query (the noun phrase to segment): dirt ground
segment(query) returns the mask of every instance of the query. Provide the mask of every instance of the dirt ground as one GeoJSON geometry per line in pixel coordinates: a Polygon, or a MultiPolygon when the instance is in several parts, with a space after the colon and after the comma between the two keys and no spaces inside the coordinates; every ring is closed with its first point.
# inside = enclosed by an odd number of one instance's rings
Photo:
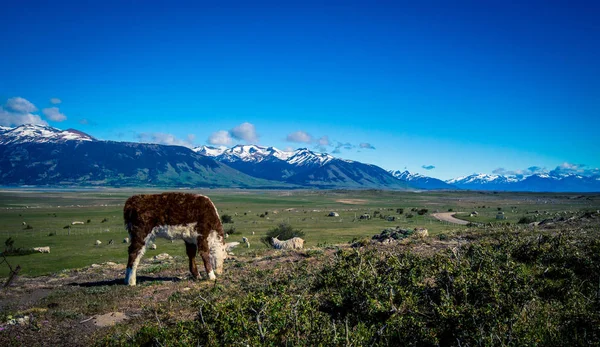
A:
{"type": "Polygon", "coordinates": [[[454,216],[457,212],[443,212],[441,213],[433,213],[432,216],[437,219],[443,221],[449,222],[454,224],[465,225],[469,224],[469,222],[455,218],[454,216]]]}

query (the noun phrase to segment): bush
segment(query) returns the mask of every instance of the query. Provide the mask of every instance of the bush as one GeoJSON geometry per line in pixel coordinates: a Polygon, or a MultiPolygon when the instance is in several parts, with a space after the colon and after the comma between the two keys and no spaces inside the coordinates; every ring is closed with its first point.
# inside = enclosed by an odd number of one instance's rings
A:
{"type": "Polygon", "coordinates": [[[406,218],[412,218],[415,216],[411,213],[410,213],[406,215],[406,218]]]}
{"type": "Polygon", "coordinates": [[[224,224],[229,223],[233,223],[233,219],[231,215],[225,214],[221,216],[221,222],[224,224]]]}
{"type": "Polygon", "coordinates": [[[527,224],[532,223],[536,221],[535,217],[531,216],[523,216],[523,217],[519,219],[518,224],[527,224]]]}
{"type": "Polygon", "coordinates": [[[7,256],[13,256],[26,255],[36,253],[36,252],[31,249],[26,249],[18,248],[14,247],[15,240],[10,237],[5,241],[5,247],[4,252],[1,253],[2,255],[7,256]]]}
{"type": "Polygon", "coordinates": [[[27,224],[24,229],[27,230],[33,229],[33,227],[31,225],[27,224]]]}
{"type": "Polygon", "coordinates": [[[229,226],[228,228],[224,230],[226,234],[232,235],[236,233],[236,228],[233,226],[229,226]]]}
{"type": "Polygon", "coordinates": [[[402,208],[398,208],[397,210],[396,208],[396,213],[398,214],[402,214],[404,213],[404,209],[402,208]]]}
{"type": "Polygon", "coordinates": [[[453,250],[442,250],[431,256],[415,254],[402,249],[348,249],[338,251],[333,258],[317,268],[309,267],[306,263],[290,264],[290,272],[279,269],[258,269],[237,287],[221,286],[216,289],[206,288],[198,289],[203,299],[193,302],[199,314],[195,320],[164,324],[148,321],[135,335],[124,334],[120,336],[123,340],[115,342],[114,335],[109,336],[101,345],[158,345],[171,346],[202,345],[207,346],[254,345],[335,346],[340,345],[405,346],[579,346],[596,345],[600,338],[598,283],[600,272],[600,242],[595,235],[565,232],[558,235],[519,235],[498,233],[494,237],[453,250]]]}
{"type": "Polygon", "coordinates": [[[286,223],[280,223],[279,225],[273,228],[266,233],[265,237],[261,238],[261,242],[269,247],[272,246],[272,238],[276,237],[280,240],[288,240],[294,237],[302,237],[306,234],[300,229],[293,228],[290,224],[286,223]]]}
{"type": "Polygon", "coordinates": [[[417,211],[418,216],[419,215],[423,215],[427,213],[428,211],[428,209],[421,209],[417,211]]]}

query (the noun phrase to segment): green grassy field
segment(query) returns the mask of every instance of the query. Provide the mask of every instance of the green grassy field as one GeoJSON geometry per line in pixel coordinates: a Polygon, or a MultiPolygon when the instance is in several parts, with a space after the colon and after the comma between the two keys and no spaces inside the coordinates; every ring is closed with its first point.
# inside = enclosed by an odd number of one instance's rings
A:
{"type": "MultiPolygon", "coordinates": [[[[265,248],[259,239],[270,229],[284,221],[305,232],[305,247],[316,247],[321,245],[347,243],[356,238],[370,237],[385,228],[399,226],[403,228],[426,227],[431,235],[462,230],[467,227],[437,221],[430,213],[449,211],[464,212],[456,217],[480,223],[515,223],[523,216],[536,215],[538,220],[568,211],[595,210],[600,208],[600,195],[452,192],[331,191],[288,191],[202,190],[195,192],[210,196],[222,216],[226,214],[233,216],[233,224],[224,224],[225,230],[235,227],[235,231],[226,242],[240,241],[243,236],[250,239],[251,249],[239,247],[234,252],[241,255],[265,248]],[[369,220],[357,219],[362,213],[397,217],[391,222],[377,216],[369,220]],[[494,219],[499,207],[505,214],[507,220],[499,221],[494,219]],[[410,209],[427,209],[428,213],[421,216],[410,209]],[[478,217],[467,217],[471,211],[478,211],[478,217]],[[327,217],[331,211],[339,213],[339,217],[327,217]],[[395,211],[400,208],[405,209],[402,215],[395,211]]],[[[9,190],[0,191],[0,248],[9,236],[15,240],[14,247],[23,248],[50,246],[51,253],[8,257],[12,266],[21,265],[21,275],[36,276],[108,261],[124,263],[127,257],[127,245],[121,242],[127,235],[123,225],[122,206],[129,196],[140,193],[153,193],[158,191],[127,189],[69,191],[9,190]],[[84,225],[70,225],[75,221],[82,221],[84,225]],[[95,246],[95,240],[100,240],[103,245],[95,246]],[[23,222],[31,227],[27,230],[23,222]],[[112,238],[115,244],[108,244],[112,238]]],[[[183,242],[157,239],[157,249],[146,252],[148,257],[164,252],[181,256],[185,254],[183,242]]],[[[0,268],[0,277],[6,276],[10,270],[3,264],[0,268]]]]}

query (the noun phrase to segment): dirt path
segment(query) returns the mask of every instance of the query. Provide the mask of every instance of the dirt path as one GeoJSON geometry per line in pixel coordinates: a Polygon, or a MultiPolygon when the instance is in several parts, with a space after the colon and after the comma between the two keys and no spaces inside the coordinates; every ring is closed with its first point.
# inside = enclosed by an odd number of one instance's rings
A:
{"type": "Polygon", "coordinates": [[[441,213],[433,213],[432,216],[439,220],[461,225],[467,225],[469,222],[455,218],[454,216],[457,212],[445,212],[441,213]]]}

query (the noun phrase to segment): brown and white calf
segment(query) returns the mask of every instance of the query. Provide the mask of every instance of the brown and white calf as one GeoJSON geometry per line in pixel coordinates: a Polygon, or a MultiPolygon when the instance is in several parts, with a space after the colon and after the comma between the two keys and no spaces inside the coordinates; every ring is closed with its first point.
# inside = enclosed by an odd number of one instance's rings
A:
{"type": "Polygon", "coordinates": [[[198,279],[199,275],[195,260],[197,253],[202,257],[207,275],[212,280],[216,279],[215,273],[222,274],[223,263],[226,257],[223,228],[216,208],[208,197],[200,195],[185,193],[164,193],[149,195],[138,195],[130,197],[126,202],[124,208],[124,219],[126,228],[130,235],[129,255],[126,272],[125,282],[129,285],[136,285],[136,270],[148,244],[152,242],[155,237],[161,237],[169,239],[184,239],[189,260],[189,269],[194,277],[198,279]]]}

